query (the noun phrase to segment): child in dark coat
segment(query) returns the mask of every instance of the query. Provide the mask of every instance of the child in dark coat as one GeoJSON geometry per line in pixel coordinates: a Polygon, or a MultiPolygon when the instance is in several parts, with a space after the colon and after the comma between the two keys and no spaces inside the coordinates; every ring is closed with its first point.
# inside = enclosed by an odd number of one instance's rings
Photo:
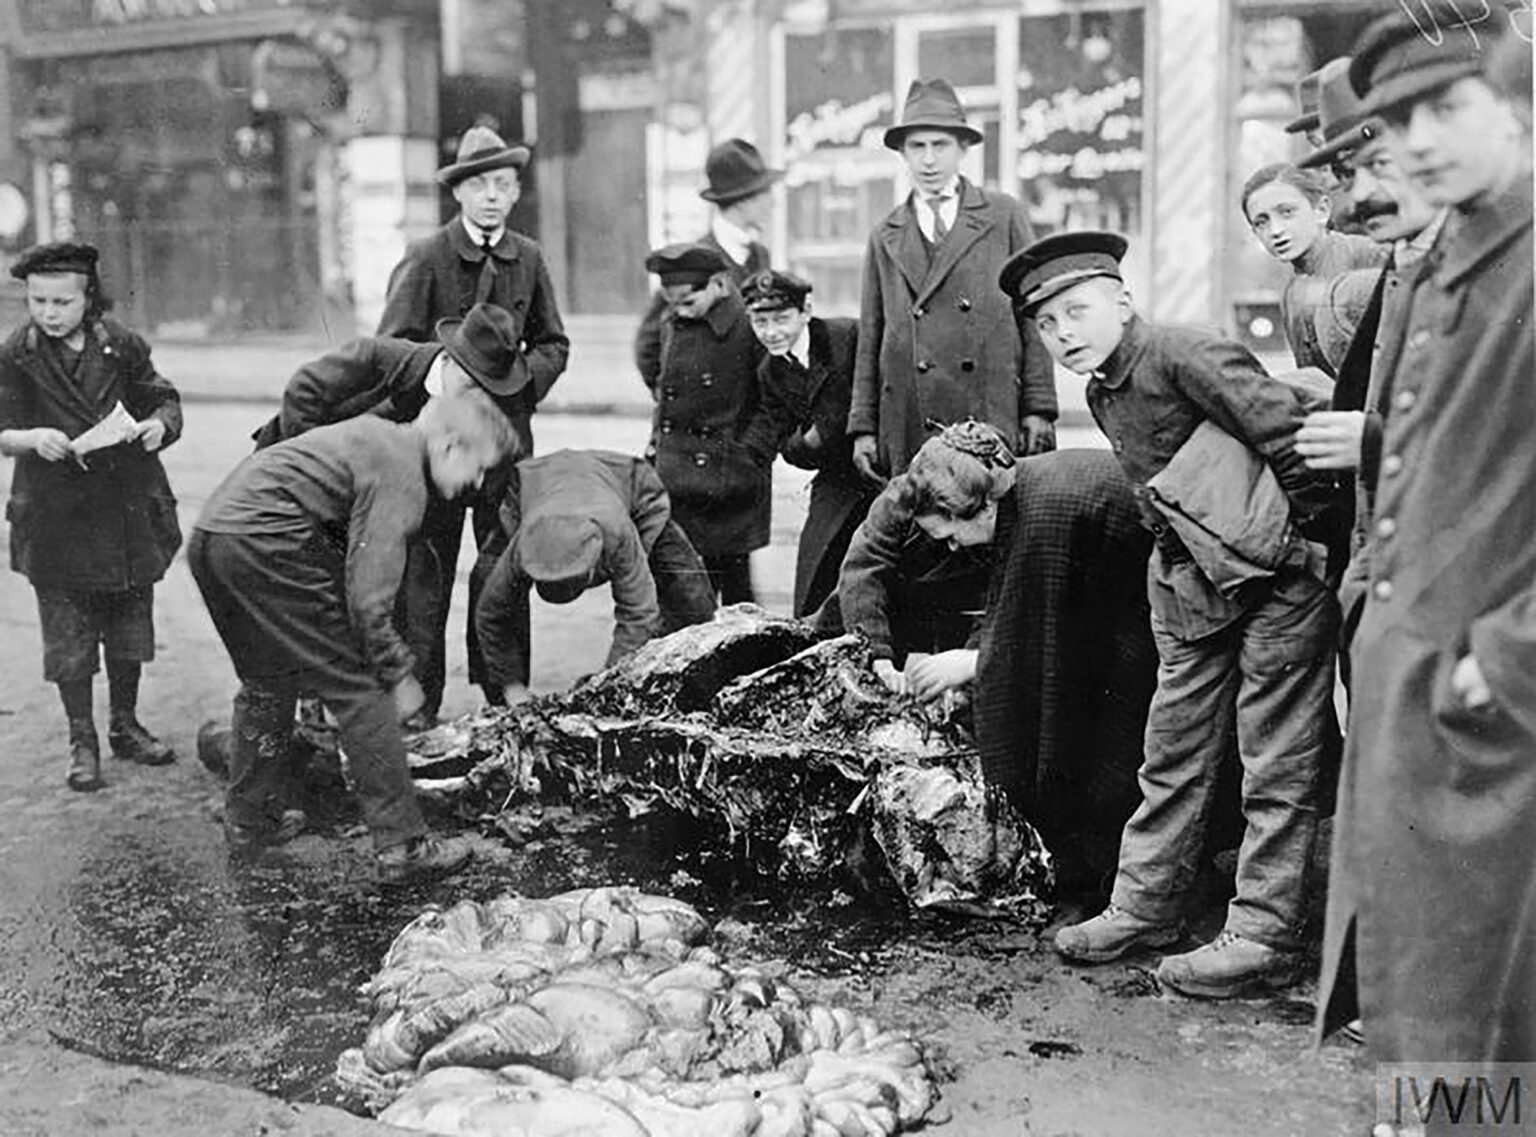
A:
{"type": "Polygon", "coordinates": [[[136,709],[142,664],[154,658],[153,586],[164,574],[181,542],[175,502],[157,452],[180,437],[182,418],[177,391],[155,371],[145,340],[104,315],[108,306],[97,273],[98,250],[86,244],[53,243],[26,250],[9,271],[26,284],[29,321],[0,346],[0,454],[17,458],[8,513],[12,569],[28,577],[37,594],[44,653],[44,678],[58,686],[69,724],[70,754],[66,784],[82,793],[102,788],[99,741],[93,717],[93,678],[105,654],[110,699],[109,744],[115,757],[156,766],[174,761],[173,751],[139,724],[136,709]],[[89,451],[80,437],[100,424],[112,444],[89,451]]]}

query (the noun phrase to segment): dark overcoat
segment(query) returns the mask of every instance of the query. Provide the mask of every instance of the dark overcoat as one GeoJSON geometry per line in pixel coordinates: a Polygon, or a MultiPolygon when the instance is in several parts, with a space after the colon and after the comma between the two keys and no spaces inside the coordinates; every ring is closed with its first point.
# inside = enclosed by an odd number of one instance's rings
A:
{"type": "MultiPolygon", "coordinates": [[[[668,306],[664,297],[660,291],[653,293],[637,333],[634,350],[637,366],[648,384],[652,384],[660,365],[661,341],[661,322],[668,306]]],[[[749,276],[771,267],[769,249],[760,243],[754,241],[749,245],[746,263],[737,263],[711,231],[698,239],[697,243],[710,247],[725,259],[732,282],[739,289],[749,276]]]]}
{"type": "Polygon", "coordinates": [[[803,369],[782,358],[768,357],[760,364],[760,383],[779,387],[794,426],[780,449],[783,457],[797,467],[814,471],[807,517],[799,537],[794,584],[794,615],[803,617],[816,609],[836,588],[840,566],[853,535],[879,490],[853,467],[850,441],[845,430],[851,399],[853,365],[858,333],[857,320],[811,318],[808,324],[807,366],[803,369]],[[818,441],[814,447],[807,442],[807,432],[814,426],[818,441]]]}
{"type": "Polygon", "coordinates": [[[1109,451],[1065,450],[1024,459],[1018,466],[1011,510],[1000,510],[996,536],[999,558],[989,584],[972,708],[983,772],[1039,831],[1067,876],[1101,880],[1114,874],[1122,828],[1142,799],[1138,782],[1148,705],[1156,685],[1157,662],[1144,583],[1151,544],[1127,478],[1109,451]]]}
{"type": "Polygon", "coordinates": [[[717,301],[702,319],[680,319],[670,312],[661,321],[661,365],[652,387],[655,404],[652,432],[647,452],[671,498],[673,516],[702,557],[727,556],[745,553],[768,544],[771,500],[771,464],[786,425],[782,409],[766,401],[758,377],[758,365],[764,353],[738,295],[732,290],[717,301]]]}
{"type": "Polygon", "coordinates": [[[491,250],[496,270],[487,290],[482,283],[486,253],[471,240],[459,216],[431,235],[411,244],[390,277],[385,307],[376,334],[424,343],[434,341],[438,321],[446,317],[463,317],[476,302],[487,302],[505,309],[513,318],[522,355],[515,367],[526,367],[529,384],[513,397],[517,405],[511,417],[525,453],[533,453],[529,416],[566,368],[570,349],[548,269],[539,244],[507,228],[491,250]]]}
{"type": "Polygon", "coordinates": [[[872,231],[865,256],[859,341],[848,433],[877,435],[881,467],[889,474],[900,474],[929,435],[928,420],[948,424],[971,418],[992,424],[1021,453],[1022,419],[1031,414],[1054,420],[1058,412],[1052,363],[1031,322],[1018,317],[997,283],[1002,264],[1033,241],[1032,231],[1017,202],[1009,196],[982,189],[962,180],[955,224],[930,256],[910,201],[898,206],[872,231]]]}
{"type": "Polygon", "coordinates": [[[1536,705],[1536,351],[1533,347],[1532,188],[1527,172],[1493,200],[1452,218],[1420,268],[1409,303],[1402,357],[1392,382],[1370,542],[1367,599],[1352,649],[1355,682],[1334,843],[1319,1021],[1327,1029],[1352,1010],[1339,981],[1352,962],[1368,1043],[1378,1061],[1536,1061],[1536,705]],[[1451,691],[1452,668],[1470,652],[1493,691],[1491,705],[1468,710],[1451,691]]]}
{"type": "MultiPolygon", "coordinates": [[[[30,453],[17,456],[8,508],[11,566],[39,588],[99,592],[120,591],[152,584],[163,576],[181,543],[175,503],[159,454],[147,452],[135,441],[97,453],[86,470],[72,457],[54,463],[30,453]]],[[[57,345],[30,323],[15,331],[0,349],[0,430],[54,427],[74,439],[107,416],[119,401],[134,419],[157,418],[166,425],[161,449],[174,443],[182,432],[182,414],[177,390],[155,371],[147,342],[110,318],[87,323],[83,354],[72,376],[64,369],[57,345]]]]}

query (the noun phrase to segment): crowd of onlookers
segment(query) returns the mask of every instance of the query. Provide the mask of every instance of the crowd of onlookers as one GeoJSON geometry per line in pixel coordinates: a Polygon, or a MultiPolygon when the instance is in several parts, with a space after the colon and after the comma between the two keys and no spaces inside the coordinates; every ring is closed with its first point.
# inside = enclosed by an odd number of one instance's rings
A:
{"type": "MultiPolygon", "coordinates": [[[[705,166],[710,232],[649,254],[659,288],[639,323],[634,359],[655,406],[646,453],[535,452],[529,418],[565,368],[569,346],[539,245],[505,226],[530,152],[476,126],[439,176],[461,211],[396,266],[379,330],[301,367],[254,446],[206,504],[186,544],[187,560],[240,680],[227,751],[226,840],[242,856],[288,841],[306,822],[287,797],[296,703],[317,698],[335,720],[385,881],[453,871],[469,853],[427,832],[406,769],[404,733],[435,723],[444,690],[446,617],[467,518],[479,553],[470,572],[469,676],[495,705],[529,696],[531,593],[556,604],[608,584],[616,619],[609,661],[754,594],[749,554],[769,541],[770,468],[777,457],[815,472],[796,562],[792,612],[826,634],[861,632],[877,675],[897,695],[968,703],[985,772],[1038,828],[1056,855],[1062,899],[1087,908],[1055,930],[1057,952],[1081,964],[1167,947],[1156,976],[1178,992],[1217,999],[1288,986],[1304,969],[1319,835],[1332,828],[1319,1026],[1350,1024],[1384,1060],[1536,1061],[1536,394],[1532,328],[1531,63],[1528,27],[1491,22],[1427,31],[1403,11],[1372,24],[1353,51],[1302,81],[1301,159],[1253,171],[1236,203],[1267,252],[1293,267],[1280,306],[1297,369],[1275,376],[1231,337],[1142,318],[1121,276],[1128,241],[1113,232],[1067,231],[1036,239],[1017,201],[961,176],[966,151],[983,137],[944,80],[916,81],[883,141],[901,160],[912,191],[869,234],[859,318],[815,316],[812,281],[772,268],[761,235],[779,172],[741,138],[714,147],[705,166]],[[1191,949],[1183,928],[1222,837],[1237,846],[1232,895],[1220,935],[1191,949]],[[1109,450],[1056,451],[1056,375],[1079,375],[1109,450]]],[[[152,590],[182,542],[159,451],[180,436],[180,403],[141,338],[108,317],[91,245],[54,242],[18,259],[31,319],[0,348],[0,451],[17,459],[10,506],[12,564],[37,590],[46,679],[58,685],[69,726],[69,788],[103,785],[91,683],[106,659],[112,753],[154,765],[173,756],[136,718],[140,667],[153,657],[152,590]]]]}

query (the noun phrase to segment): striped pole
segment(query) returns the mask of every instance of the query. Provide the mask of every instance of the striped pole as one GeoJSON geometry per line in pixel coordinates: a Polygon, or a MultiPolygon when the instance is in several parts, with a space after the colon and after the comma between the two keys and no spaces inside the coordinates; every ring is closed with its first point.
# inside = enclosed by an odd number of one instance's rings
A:
{"type": "Polygon", "coordinates": [[[734,137],[742,137],[759,143],[758,89],[761,74],[755,5],[749,0],[712,5],[708,17],[709,41],[706,120],[711,143],[734,137]]]}

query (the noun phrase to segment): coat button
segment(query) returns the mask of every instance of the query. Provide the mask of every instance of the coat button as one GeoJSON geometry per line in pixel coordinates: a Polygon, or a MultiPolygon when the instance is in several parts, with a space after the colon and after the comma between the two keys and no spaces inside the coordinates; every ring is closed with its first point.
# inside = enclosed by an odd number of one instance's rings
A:
{"type": "Polygon", "coordinates": [[[670,434],[673,429],[673,423],[669,420],[663,420],[660,425],[661,434],[670,434]]]}
{"type": "Polygon", "coordinates": [[[713,376],[712,372],[706,372],[701,373],[700,378],[707,383],[712,380],[713,376]]]}
{"type": "Polygon", "coordinates": [[[1400,473],[1403,467],[1403,460],[1398,454],[1389,454],[1382,460],[1381,469],[1382,474],[1388,476],[1394,476],[1400,473]]]}
{"type": "Polygon", "coordinates": [[[1394,592],[1393,583],[1389,580],[1379,580],[1374,585],[1372,591],[1374,596],[1377,600],[1385,602],[1390,600],[1394,592]]]}
{"type": "Polygon", "coordinates": [[[911,310],[911,313],[914,319],[920,318],[925,315],[925,308],[920,305],[914,305],[911,310]]]}
{"type": "Polygon", "coordinates": [[[703,453],[696,453],[694,457],[694,464],[698,467],[705,467],[708,463],[708,456],[703,453]]]}
{"type": "Polygon", "coordinates": [[[1377,535],[1384,539],[1388,539],[1394,536],[1397,530],[1397,525],[1395,521],[1392,517],[1383,517],[1377,521],[1375,528],[1377,535]]]}
{"type": "Polygon", "coordinates": [[[654,460],[657,455],[657,448],[655,443],[652,442],[647,445],[645,453],[647,459],[654,460]]]}
{"type": "Polygon", "coordinates": [[[972,306],[972,302],[967,298],[962,297],[957,302],[958,309],[963,312],[967,312],[971,310],[972,306]]]}
{"type": "Polygon", "coordinates": [[[976,365],[974,359],[967,358],[962,360],[960,366],[962,371],[967,372],[971,372],[975,370],[976,365]]]}
{"type": "Polygon", "coordinates": [[[1408,341],[1408,347],[1415,350],[1423,347],[1430,340],[1430,330],[1421,328],[1412,333],[1408,341]]]}
{"type": "Polygon", "coordinates": [[[701,384],[703,388],[711,388],[713,384],[713,379],[707,375],[703,377],[701,384]]]}
{"type": "Polygon", "coordinates": [[[925,373],[932,369],[932,363],[928,360],[920,360],[916,366],[916,370],[920,373],[925,373]]]}
{"type": "Polygon", "coordinates": [[[1410,389],[1398,391],[1393,401],[1395,409],[1402,411],[1408,411],[1415,405],[1417,398],[1416,393],[1410,389]]]}
{"type": "Polygon", "coordinates": [[[668,386],[663,388],[662,393],[663,398],[668,399],[674,398],[676,395],[676,391],[674,387],[668,386]]]}
{"type": "Polygon", "coordinates": [[[1124,448],[1123,438],[1117,437],[1113,440],[1112,447],[1117,454],[1123,452],[1124,448]]]}

